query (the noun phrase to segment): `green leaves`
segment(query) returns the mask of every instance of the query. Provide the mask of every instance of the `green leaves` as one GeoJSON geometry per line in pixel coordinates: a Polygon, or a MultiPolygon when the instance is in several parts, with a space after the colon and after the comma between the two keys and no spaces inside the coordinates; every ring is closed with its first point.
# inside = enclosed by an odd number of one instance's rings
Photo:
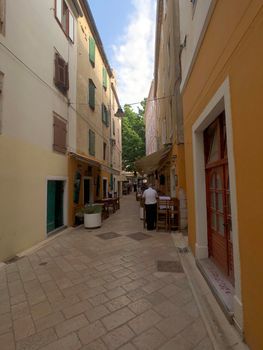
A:
{"type": "Polygon", "coordinates": [[[137,114],[129,105],[125,105],[124,109],[125,115],[122,124],[122,140],[123,162],[123,166],[124,170],[129,171],[135,171],[134,162],[145,155],[145,132],[144,117],[145,105],[143,101],[140,106],[143,108],[139,108],[137,114]]]}

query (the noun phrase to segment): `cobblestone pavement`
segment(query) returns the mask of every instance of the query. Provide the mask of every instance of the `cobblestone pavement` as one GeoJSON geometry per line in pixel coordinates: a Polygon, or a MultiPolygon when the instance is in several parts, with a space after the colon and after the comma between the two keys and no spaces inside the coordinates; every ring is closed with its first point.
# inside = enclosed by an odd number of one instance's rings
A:
{"type": "Polygon", "coordinates": [[[60,350],[100,350],[111,349],[132,350],[136,349],[143,350],[186,350],[190,349],[201,350],[213,349],[192,294],[186,276],[180,269],[179,259],[170,234],[166,233],[147,232],[142,229],[142,223],[139,219],[139,208],[134,196],[130,195],[123,198],[121,202],[121,209],[104,222],[102,228],[95,230],[87,230],[80,228],[69,230],[46,244],[41,248],[0,270],[0,350],[60,350]],[[170,267],[180,272],[161,272],[156,269],[158,265],[163,271],[170,267]],[[161,261],[171,261],[179,263],[166,264],[161,261]],[[140,232],[148,235],[139,234],[134,236],[128,235],[140,232]],[[115,234],[98,235],[111,232],[115,234]]]}

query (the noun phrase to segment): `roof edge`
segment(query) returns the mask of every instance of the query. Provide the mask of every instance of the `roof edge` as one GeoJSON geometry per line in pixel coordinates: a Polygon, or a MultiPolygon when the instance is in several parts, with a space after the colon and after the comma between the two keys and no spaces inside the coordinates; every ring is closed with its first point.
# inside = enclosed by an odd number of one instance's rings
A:
{"type": "Polygon", "coordinates": [[[89,5],[87,0],[79,0],[81,6],[83,10],[84,15],[89,23],[90,29],[93,35],[101,55],[106,68],[111,79],[113,76],[112,70],[111,68],[104,49],[103,44],[98,31],[96,24],[89,5]]]}

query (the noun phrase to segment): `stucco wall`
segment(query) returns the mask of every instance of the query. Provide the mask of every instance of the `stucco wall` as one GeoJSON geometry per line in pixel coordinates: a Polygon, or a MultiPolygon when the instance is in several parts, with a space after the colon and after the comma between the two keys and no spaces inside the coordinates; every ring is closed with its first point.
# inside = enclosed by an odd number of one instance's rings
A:
{"type": "Polygon", "coordinates": [[[2,135],[0,137],[0,158],[1,170],[0,193],[0,262],[46,238],[46,230],[47,180],[48,176],[67,177],[67,157],[56,154],[39,147],[34,147],[26,142],[2,135]]]}
{"type": "MultiPolygon", "coordinates": [[[[76,100],[76,46],[69,42],[55,18],[54,13],[54,0],[44,1],[40,0],[30,1],[23,0],[19,1],[6,1],[6,25],[5,36],[1,36],[1,42],[12,51],[14,56],[1,46],[0,51],[0,72],[4,73],[2,96],[2,104],[0,144],[0,162],[1,166],[0,181],[0,261],[21,251],[46,238],[47,177],[60,177],[67,178],[67,157],[53,152],[53,111],[68,121],[68,145],[71,150],[75,150],[76,137],[75,112],[68,105],[67,99],[58,91],[53,82],[54,74],[54,57],[56,49],[69,64],[69,88],[68,97],[73,104],[76,100]]],[[[68,199],[64,198],[64,223],[67,224],[65,207],[68,199]]]]}
{"type": "MultiPolygon", "coordinates": [[[[108,86],[106,92],[103,87],[102,76],[102,69],[104,64],[99,52],[97,45],[95,51],[95,67],[93,68],[89,60],[89,36],[92,36],[88,23],[85,17],[79,19],[77,34],[78,36],[78,51],[77,74],[77,86],[78,90],[77,101],[77,108],[78,112],[77,121],[77,148],[78,152],[89,156],[88,145],[88,139],[89,129],[92,129],[95,133],[95,157],[98,161],[103,162],[103,142],[106,142],[109,148],[110,127],[106,127],[102,122],[101,104],[103,103],[109,110],[110,106],[111,91],[109,75],[107,76],[108,82],[108,86]],[[89,79],[92,79],[96,87],[95,98],[95,108],[93,111],[89,106],[89,79]]],[[[107,165],[110,165],[108,159],[107,165]]]]}
{"type": "Polygon", "coordinates": [[[218,1],[199,53],[183,95],[187,184],[189,220],[189,239],[193,252],[195,248],[195,220],[193,163],[192,142],[192,125],[202,112],[224,80],[229,76],[233,133],[234,158],[236,173],[237,207],[238,219],[238,232],[240,252],[241,274],[241,284],[244,318],[244,332],[246,340],[251,349],[259,350],[263,348],[262,322],[263,314],[263,304],[262,293],[263,289],[262,268],[262,248],[263,244],[262,227],[262,208],[263,188],[262,184],[263,172],[263,149],[262,136],[263,124],[261,103],[263,87],[263,71],[262,67],[263,53],[262,39],[263,35],[263,14],[262,1],[241,0],[237,3],[224,0],[218,1]]]}

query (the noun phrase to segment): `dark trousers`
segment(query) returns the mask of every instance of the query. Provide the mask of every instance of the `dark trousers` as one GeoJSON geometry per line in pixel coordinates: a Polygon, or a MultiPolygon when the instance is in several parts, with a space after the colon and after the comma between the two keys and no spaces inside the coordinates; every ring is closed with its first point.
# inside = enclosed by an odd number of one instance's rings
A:
{"type": "Polygon", "coordinates": [[[145,205],[146,212],[146,216],[147,230],[152,230],[154,229],[156,225],[157,211],[157,204],[149,204],[145,205]]]}

